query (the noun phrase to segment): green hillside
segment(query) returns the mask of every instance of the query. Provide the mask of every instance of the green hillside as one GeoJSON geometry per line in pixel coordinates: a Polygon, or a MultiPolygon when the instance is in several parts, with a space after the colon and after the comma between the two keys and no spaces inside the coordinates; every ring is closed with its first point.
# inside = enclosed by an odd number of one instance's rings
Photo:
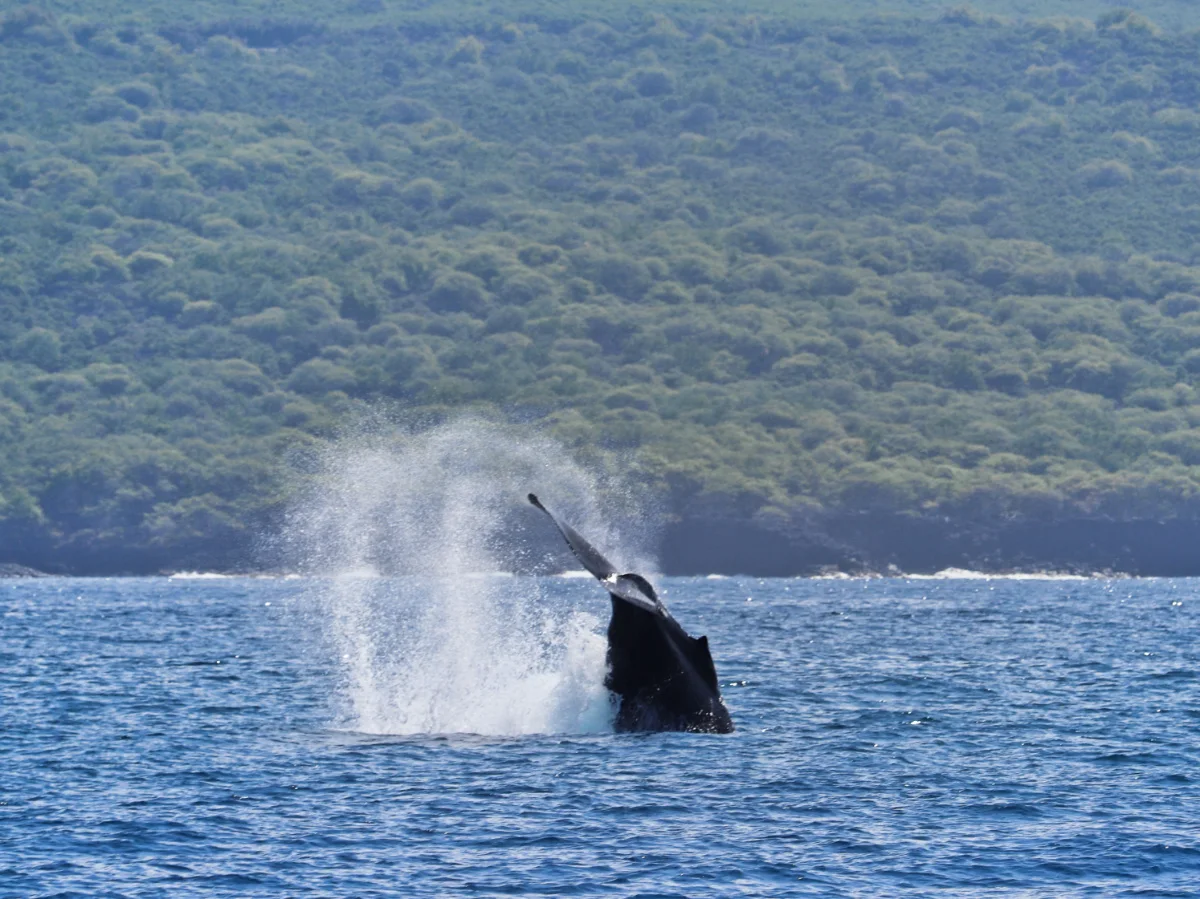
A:
{"type": "Polygon", "coordinates": [[[312,447],[380,405],[434,418],[467,408],[545,429],[582,453],[631,453],[680,516],[720,515],[783,531],[812,516],[877,512],[968,518],[1195,518],[1200,510],[1200,256],[1200,32],[1166,32],[1135,14],[1012,22],[961,7],[931,19],[807,20],[781,12],[736,16],[684,7],[669,17],[628,7],[525,4],[504,19],[490,5],[447,2],[414,10],[366,0],[311,11],[293,2],[272,18],[218,2],[120,15],[85,2],[7,12],[0,30],[0,559],[96,571],[236,563],[250,536],[272,526],[312,447]]]}

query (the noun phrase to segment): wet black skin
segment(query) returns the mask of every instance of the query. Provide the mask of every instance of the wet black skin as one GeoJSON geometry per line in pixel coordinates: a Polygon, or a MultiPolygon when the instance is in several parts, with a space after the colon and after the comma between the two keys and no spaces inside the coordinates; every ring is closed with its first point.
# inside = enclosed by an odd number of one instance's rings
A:
{"type": "Polygon", "coordinates": [[[731,718],[721,699],[714,666],[705,637],[694,639],[671,617],[649,612],[614,595],[611,599],[612,615],[608,629],[608,674],[605,685],[621,699],[614,727],[619,731],[682,731],[728,733],[734,731],[731,718]]]}
{"type": "Polygon", "coordinates": [[[617,575],[612,564],[568,525],[558,520],[530,493],[530,502],[550,516],[575,555],[587,570],[611,588],[612,615],[608,628],[608,673],[605,684],[620,700],[614,728],[622,732],[653,731],[682,731],[730,734],[735,727],[721,698],[715,670],[706,637],[691,638],[659,602],[653,587],[640,574],[617,575]],[[614,589],[628,594],[621,597],[614,589]]]}

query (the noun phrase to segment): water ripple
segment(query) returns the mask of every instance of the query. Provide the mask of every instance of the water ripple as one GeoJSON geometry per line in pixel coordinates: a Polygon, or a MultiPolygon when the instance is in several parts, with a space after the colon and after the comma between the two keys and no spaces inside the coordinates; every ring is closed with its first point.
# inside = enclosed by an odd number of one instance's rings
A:
{"type": "MultiPolygon", "coordinates": [[[[343,716],[345,684],[311,584],[300,581],[50,581],[0,585],[0,896],[591,896],[773,897],[919,895],[1194,896],[1200,879],[1199,619],[1186,606],[1163,609],[1200,586],[1194,581],[1123,581],[1117,597],[1102,582],[770,581],[730,578],[667,581],[676,615],[708,633],[738,730],[729,736],[568,733],[401,735],[355,733],[343,716]]],[[[537,586],[542,599],[575,612],[604,613],[584,584],[553,578],[537,586]]]]}

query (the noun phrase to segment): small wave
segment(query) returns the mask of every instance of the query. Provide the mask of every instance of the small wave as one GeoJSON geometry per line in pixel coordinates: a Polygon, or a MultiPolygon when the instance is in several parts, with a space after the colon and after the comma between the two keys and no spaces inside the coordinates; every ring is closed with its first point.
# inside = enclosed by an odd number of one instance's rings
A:
{"type": "Polygon", "coordinates": [[[167,579],[174,580],[191,580],[228,579],[234,576],[228,574],[213,572],[187,571],[182,571],[169,574],[167,579]]]}
{"type": "Polygon", "coordinates": [[[1046,813],[1035,804],[1024,802],[987,802],[970,806],[973,810],[986,815],[1010,815],[1025,818],[1034,818],[1041,817],[1046,813]]]}
{"type": "Polygon", "coordinates": [[[728,575],[718,574],[709,574],[705,576],[705,580],[723,580],[728,579],[728,575]]]}
{"type": "Polygon", "coordinates": [[[1094,757],[1093,762],[1112,764],[1128,764],[1145,765],[1150,764],[1157,765],[1162,763],[1153,752],[1123,752],[1117,751],[1094,757]]]}
{"type": "Polygon", "coordinates": [[[593,576],[587,571],[571,570],[568,571],[561,572],[554,576],[565,579],[586,579],[593,576]]]}
{"type": "Polygon", "coordinates": [[[1153,673],[1147,676],[1152,680],[1195,680],[1198,676],[1197,671],[1186,669],[1172,669],[1167,671],[1153,673]]]}

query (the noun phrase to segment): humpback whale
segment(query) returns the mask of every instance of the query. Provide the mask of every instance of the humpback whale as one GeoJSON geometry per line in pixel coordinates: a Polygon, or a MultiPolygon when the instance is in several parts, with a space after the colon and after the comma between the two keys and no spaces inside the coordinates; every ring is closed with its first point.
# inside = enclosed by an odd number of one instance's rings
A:
{"type": "Polygon", "coordinates": [[[604,585],[611,597],[612,615],[607,632],[608,643],[606,687],[619,698],[615,726],[616,731],[679,731],[729,733],[735,728],[721,697],[715,670],[706,637],[692,638],[674,619],[644,576],[633,573],[621,574],[594,546],[552,513],[532,493],[527,496],[531,504],[549,516],[579,562],[604,585]]]}

